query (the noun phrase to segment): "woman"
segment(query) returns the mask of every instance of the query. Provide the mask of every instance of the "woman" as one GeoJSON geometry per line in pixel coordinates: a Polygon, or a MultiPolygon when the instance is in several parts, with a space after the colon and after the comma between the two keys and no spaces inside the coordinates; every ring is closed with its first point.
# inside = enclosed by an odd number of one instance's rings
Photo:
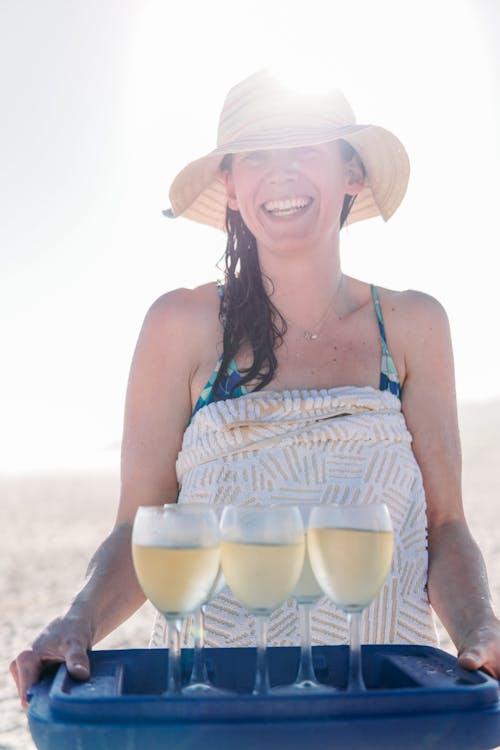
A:
{"type": "MultiPolygon", "coordinates": [[[[299,499],[362,504],[376,498],[389,504],[396,530],[395,565],[382,593],[365,617],[364,641],[435,643],[429,600],[453,638],[462,665],[500,675],[500,625],[492,610],[484,564],[464,520],[460,486],[460,455],[450,337],[445,312],[435,300],[421,293],[380,290],[342,274],[339,255],[340,225],[380,214],[387,221],[404,197],[409,171],[406,153],[397,138],[383,128],[357,125],[348,104],[338,92],[324,97],[295,97],[264,71],[250,77],[230,90],[220,119],[217,150],[187,166],[172,183],[170,216],[182,216],[223,228],[227,224],[226,283],[167,293],[153,304],[145,319],[132,364],[126,406],[122,461],[122,490],[115,528],[91,561],[87,582],[65,615],[52,623],[11,666],[22,700],[46,661],[65,661],[73,677],[88,677],[87,649],[129,616],[144,601],[131,565],[130,528],[138,505],[199,501],[215,504],[299,499]]],[[[210,645],[253,643],[253,624],[226,591],[214,604],[207,619],[210,645]]],[[[345,622],[326,602],[318,608],[313,630],[317,642],[335,643],[346,639],[345,622]]],[[[296,615],[283,607],[270,630],[270,641],[283,644],[297,642],[296,615]]],[[[152,637],[155,645],[164,644],[163,624],[159,618],[152,637]]]]}

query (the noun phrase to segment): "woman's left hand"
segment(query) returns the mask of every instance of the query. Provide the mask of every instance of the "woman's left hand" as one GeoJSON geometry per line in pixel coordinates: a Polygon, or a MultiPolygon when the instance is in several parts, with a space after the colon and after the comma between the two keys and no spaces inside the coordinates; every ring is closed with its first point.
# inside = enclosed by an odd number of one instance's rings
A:
{"type": "Polygon", "coordinates": [[[458,658],[460,666],[466,669],[483,669],[496,678],[500,680],[500,620],[494,619],[489,623],[481,626],[475,629],[465,638],[458,651],[458,658]]]}

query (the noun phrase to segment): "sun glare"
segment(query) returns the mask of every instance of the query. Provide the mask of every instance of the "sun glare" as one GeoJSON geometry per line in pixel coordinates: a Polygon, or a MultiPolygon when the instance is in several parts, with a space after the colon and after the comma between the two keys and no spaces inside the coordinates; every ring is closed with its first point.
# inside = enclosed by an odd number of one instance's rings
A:
{"type": "Polygon", "coordinates": [[[269,66],[272,73],[285,87],[297,93],[309,95],[313,96],[327,93],[335,87],[335,78],[332,74],[332,69],[330,65],[320,64],[310,60],[306,65],[303,60],[299,63],[292,60],[282,60],[269,66]]]}

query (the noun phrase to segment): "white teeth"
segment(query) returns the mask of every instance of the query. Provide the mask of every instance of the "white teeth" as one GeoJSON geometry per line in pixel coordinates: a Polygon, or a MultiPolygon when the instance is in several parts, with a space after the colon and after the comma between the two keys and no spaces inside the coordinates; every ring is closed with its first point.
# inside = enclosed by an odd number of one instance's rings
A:
{"type": "Polygon", "coordinates": [[[267,201],[264,205],[265,210],[273,215],[284,216],[289,215],[304,208],[310,204],[312,198],[304,197],[295,197],[293,198],[267,201]]]}

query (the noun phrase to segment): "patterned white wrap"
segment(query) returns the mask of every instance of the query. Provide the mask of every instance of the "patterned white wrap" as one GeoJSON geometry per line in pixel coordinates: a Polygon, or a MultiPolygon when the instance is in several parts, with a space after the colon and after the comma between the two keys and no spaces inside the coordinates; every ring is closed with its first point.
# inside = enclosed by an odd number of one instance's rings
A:
{"type": "MultiPolygon", "coordinates": [[[[181,487],[179,502],[244,505],[254,503],[313,502],[361,505],[377,501],[388,504],[395,532],[395,549],[392,569],[376,601],[363,613],[362,640],[366,643],[409,643],[437,645],[436,631],[426,589],[428,560],[427,551],[426,506],[421,473],[411,447],[411,438],[397,397],[370,387],[341,387],[327,390],[262,391],[221,402],[215,402],[199,410],[186,430],[177,462],[178,481],[181,487]]],[[[206,609],[206,642],[208,646],[255,646],[255,621],[237,602],[227,587],[206,609]]],[[[348,642],[346,616],[324,597],[314,608],[312,620],[312,639],[317,644],[339,644],[348,642]]],[[[296,603],[291,599],[271,616],[268,641],[270,645],[297,645],[300,641],[296,603]]],[[[166,647],[165,620],[158,615],[150,642],[153,647],[166,647]]],[[[191,644],[189,620],[183,639],[185,645],[191,644]]]]}

